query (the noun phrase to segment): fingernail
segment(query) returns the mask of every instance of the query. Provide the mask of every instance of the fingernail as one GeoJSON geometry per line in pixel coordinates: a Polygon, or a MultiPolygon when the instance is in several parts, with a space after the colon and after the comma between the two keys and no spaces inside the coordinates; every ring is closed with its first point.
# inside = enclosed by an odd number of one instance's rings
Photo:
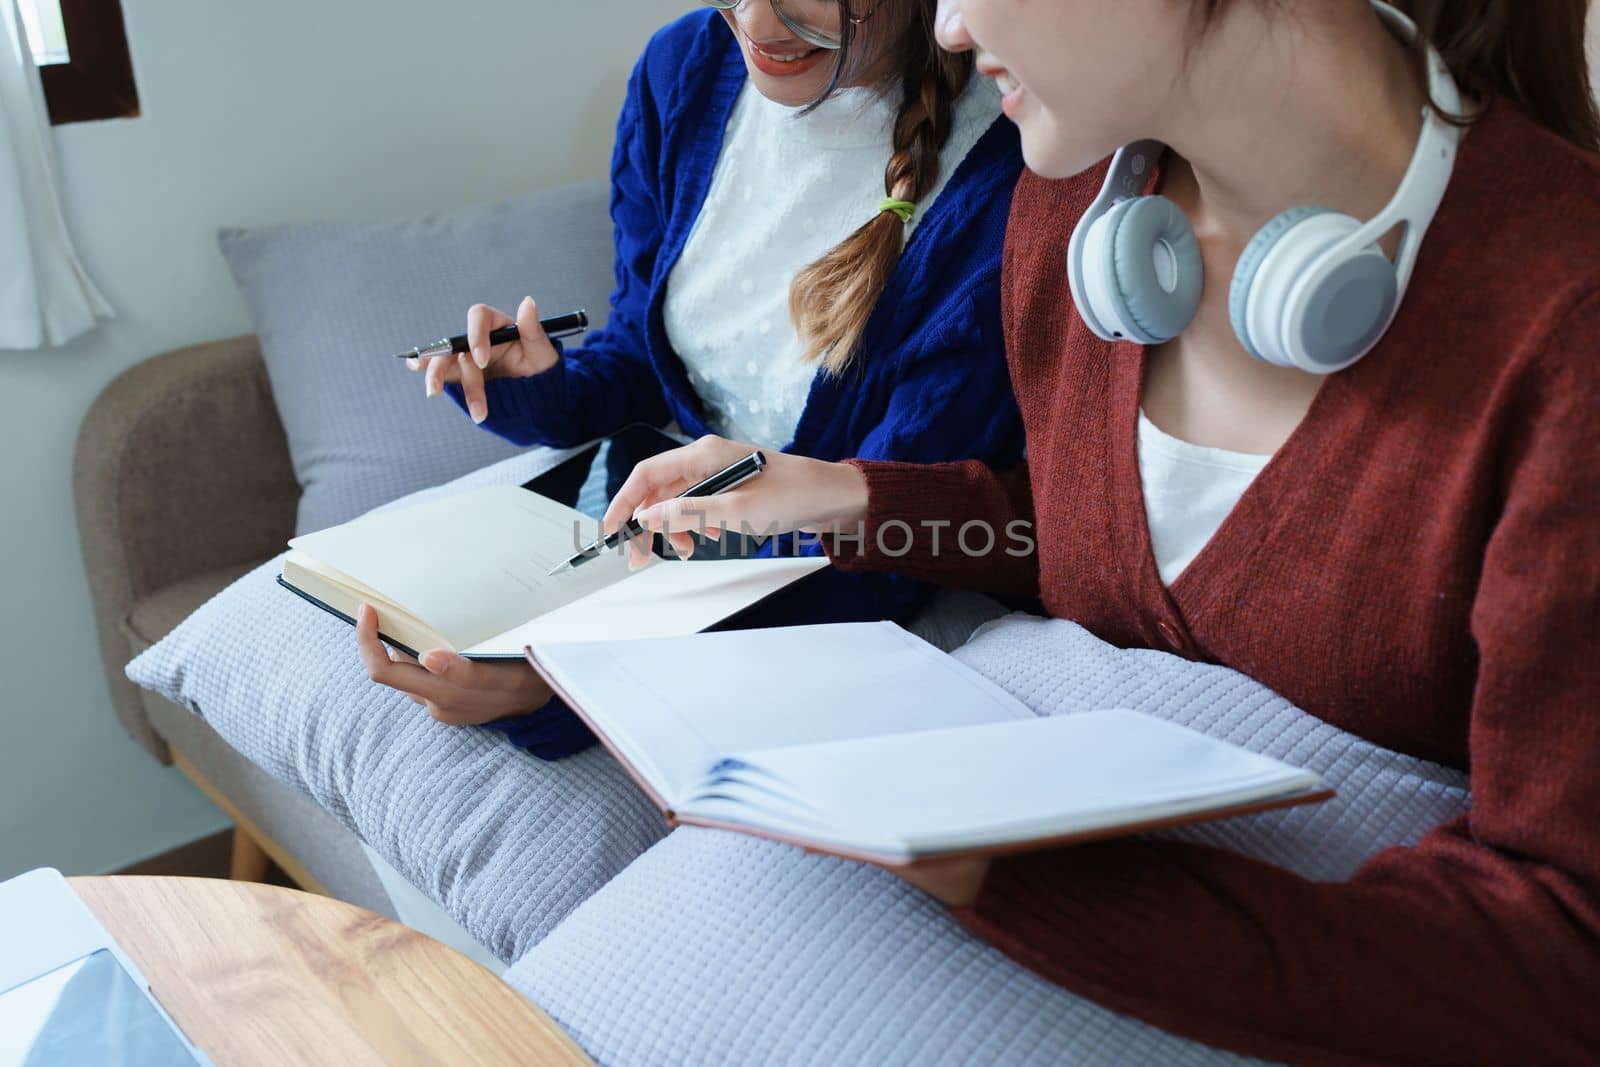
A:
{"type": "Polygon", "coordinates": [[[431,650],[424,653],[418,660],[419,664],[431,673],[437,674],[444,670],[447,663],[447,658],[444,653],[437,650],[431,650]]]}
{"type": "Polygon", "coordinates": [[[485,352],[480,348],[474,348],[472,352],[472,357],[475,364],[481,369],[486,368],[488,360],[485,352]]]}
{"type": "Polygon", "coordinates": [[[469,411],[472,421],[476,424],[482,424],[485,420],[487,416],[486,409],[479,405],[473,405],[469,407],[469,411]]]}
{"type": "Polygon", "coordinates": [[[416,370],[420,368],[420,360],[416,357],[409,357],[406,361],[408,368],[412,370],[416,370]]]}
{"type": "Polygon", "coordinates": [[[957,33],[963,28],[963,18],[959,8],[952,7],[945,17],[941,26],[941,32],[947,37],[957,33]]]}
{"type": "Polygon", "coordinates": [[[431,378],[426,381],[425,389],[426,397],[431,399],[438,394],[439,388],[436,382],[431,378]]]}

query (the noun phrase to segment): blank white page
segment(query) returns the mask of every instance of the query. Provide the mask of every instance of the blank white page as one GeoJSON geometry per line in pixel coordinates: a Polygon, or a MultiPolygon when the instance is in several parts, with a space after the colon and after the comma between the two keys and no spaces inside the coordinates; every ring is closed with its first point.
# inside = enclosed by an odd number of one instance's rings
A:
{"type": "MultiPolygon", "coordinates": [[[[655,561],[644,569],[465,650],[466,655],[486,657],[505,656],[520,658],[526,646],[555,642],[588,641],[682,636],[703,630],[752,605],[792,583],[830,565],[826,557],[808,556],[706,561],[655,561]]],[[[599,559],[578,569],[600,565],[599,559]]]]}
{"type": "Polygon", "coordinates": [[[457,650],[469,647],[530,618],[580,598],[627,577],[627,564],[619,553],[610,553],[577,569],[552,577],[547,572],[593,535],[594,523],[569,507],[516,486],[495,486],[430,501],[416,506],[365,516],[349,523],[292,539],[291,547],[377,591],[446,636],[457,650]]]}
{"type": "Polygon", "coordinates": [[[685,803],[682,812],[782,829],[793,819],[793,831],[842,846],[904,857],[1076,833],[1237,806],[1257,800],[1303,792],[1321,784],[1318,776],[1163,720],[1128,710],[1106,710],[889,737],[741,752],[735,757],[739,768],[685,803]]]}
{"type": "Polygon", "coordinates": [[[740,752],[798,744],[1032,718],[1030,709],[972,670],[890,622],[743,630],[646,640],[534,645],[535,656],[670,805],[686,795],[718,758],[740,752]]]}

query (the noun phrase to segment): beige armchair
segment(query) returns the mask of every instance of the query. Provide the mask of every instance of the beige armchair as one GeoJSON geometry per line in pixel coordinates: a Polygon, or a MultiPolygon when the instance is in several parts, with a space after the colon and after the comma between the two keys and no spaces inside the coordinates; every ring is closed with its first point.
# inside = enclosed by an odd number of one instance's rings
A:
{"type": "Polygon", "coordinates": [[[74,474],[77,518],[103,661],[114,707],[125,728],[156,760],[175,764],[234,819],[233,875],[259,879],[272,858],[301,885],[393,916],[393,908],[356,838],[308,798],[280,784],[235,752],[197,716],[126,681],[122,667],[233,580],[280,551],[294,529],[299,489],[255,337],[240,337],[161,354],[137,365],[115,379],[92,405],[78,437],[74,474]]]}

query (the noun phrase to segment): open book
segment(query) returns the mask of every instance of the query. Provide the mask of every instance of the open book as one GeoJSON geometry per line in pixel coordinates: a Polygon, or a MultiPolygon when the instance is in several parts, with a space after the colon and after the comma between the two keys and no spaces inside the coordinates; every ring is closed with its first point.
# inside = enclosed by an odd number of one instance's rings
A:
{"type": "Polygon", "coordinates": [[[407,653],[443,646],[475,659],[520,658],[526,645],[553,640],[648,637],[693,633],[725,619],[827,565],[824,557],[746,559],[705,562],[660,561],[631,573],[621,552],[608,553],[552,578],[549,571],[597,534],[597,524],[572,508],[517,486],[496,486],[372,515],[291,540],[280,580],[287,588],[349,622],[363,601],[377,610],[382,637],[407,653]]]}
{"type": "Polygon", "coordinates": [[[601,738],[672,822],[732,829],[891,867],[933,857],[1023,851],[1252,812],[1328,798],[1318,776],[1154,717],[1119,709],[1043,718],[963,664],[890,623],[860,623],[727,632],[629,642],[532,643],[528,659],[601,738]]]}

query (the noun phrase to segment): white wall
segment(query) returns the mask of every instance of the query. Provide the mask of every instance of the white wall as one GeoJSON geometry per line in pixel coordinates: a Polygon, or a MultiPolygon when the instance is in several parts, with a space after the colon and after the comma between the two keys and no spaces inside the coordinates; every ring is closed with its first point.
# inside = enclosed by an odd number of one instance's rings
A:
{"type": "Polygon", "coordinates": [[[645,0],[456,0],[449,4],[419,0],[140,0],[123,4],[141,103],[142,117],[61,127],[56,136],[67,216],[86,266],[119,316],[68,348],[36,353],[0,353],[0,717],[0,878],[42,864],[81,874],[115,869],[222,827],[225,819],[175,771],[159,767],[123,735],[109,704],[95,641],[72,510],[70,471],[75,432],[94,397],[120,371],[149,356],[181,345],[249,332],[248,317],[214,245],[216,227],[324,217],[401,215],[497,199],[541,186],[605,174],[615,115],[631,65],[652,29],[688,7],[645,0]]]}
{"type": "Polygon", "coordinates": [[[1592,85],[1597,101],[1600,101],[1600,0],[1591,0],[1589,8],[1586,38],[1592,85]]]}

